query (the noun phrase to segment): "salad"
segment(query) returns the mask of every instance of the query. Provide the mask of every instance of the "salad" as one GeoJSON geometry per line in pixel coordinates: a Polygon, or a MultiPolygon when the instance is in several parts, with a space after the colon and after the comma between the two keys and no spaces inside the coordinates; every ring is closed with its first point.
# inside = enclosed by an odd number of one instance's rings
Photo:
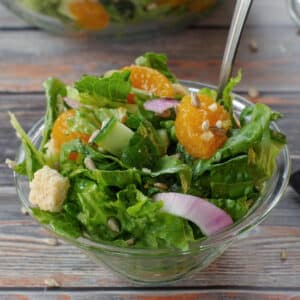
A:
{"type": "Polygon", "coordinates": [[[216,4],[216,0],[199,0],[195,1],[185,0],[145,0],[141,1],[133,0],[117,0],[115,1],[107,0],[44,0],[18,0],[20,4],[33,11],[42,14],[59,19],[60,21],[74,25],[79,29],[90,30],[101,30],[105,28],[111,23],[119,23],[141,21],[159,18],[171,15],[178,16],[190,12],[201,12],[210,8],[216,4]]]}
{"type": "Polygon", "coordinates": [[[232,88],[241,80],[241,72],[229,81],[220,99],[216,99],[216,92],[208,88],[190,91],[180,84],[168,67],[166,55],[148,52],[136,59],[133,65],[110,71],[101,76],[85,75],[72,85],[67,85],[56,78],[50,78],[44,84],[47,102],[42,139],[39,149],[35,147],[14,116],[10,114],[11,122],[23,144],[25,157],[22,163],[7,162],[17,173],[28,177],[30,184],[30,200],[34,217],[60,235],[73,238],[84,237],[94,241],[124,247],[147,248],[171,248],[188,249],[190,244],[221,231],[246,215],[249,209],[258,198],[266,182],[275,171],[277,157],[285,144],[285,135],[270,128],[270,123],[282,116],[265,105],[260,103],[245,108],[238,119],[233,110],[232,88]]]}

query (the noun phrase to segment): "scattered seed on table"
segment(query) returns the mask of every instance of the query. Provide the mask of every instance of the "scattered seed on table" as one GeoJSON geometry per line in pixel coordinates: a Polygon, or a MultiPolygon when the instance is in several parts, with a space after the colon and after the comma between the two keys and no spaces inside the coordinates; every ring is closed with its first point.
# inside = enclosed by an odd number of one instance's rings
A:
{"type": "Polygon", "coordinates": [[[288,257],[288,253],[286,249],[282,249],[284,250],[281,250],[280,257],[281,261],[286,261],[288,257]]]}
{"type": "Polygon", "coordinates": [[[51,246],[55,246],[59,245],[58,239],[54,238],[47,238],[43,241],[45,241],[45,243],[51,246]]]}
{"type": "Polygon", "coordinates": [[[61,286],[59,284],[55,279],[51,278],[49,279],[45,279],[44,282],[47,287],[53,288],[61,286]]]}
{"type": "Polygon", "coordinates": [[[253,52],[253,53],[258,51],[258,45],[256,40],[252,39],[252,41],[251,39],[248,45],[251,52],[253,52]]]}
{"type": "Polygon", "coordinates": [[[250,97],[254,99],[258,98],[259,96],[259,91],[255,88],[251,88],[253,87],[249,88],[248,93],[249,97],[250,97]]]}
{"type": "Polygon", "coordinates": [[[24,215],[28,215],[29,214],[27,210],[23,205],[21,208],[21,213],[24,215]]]}

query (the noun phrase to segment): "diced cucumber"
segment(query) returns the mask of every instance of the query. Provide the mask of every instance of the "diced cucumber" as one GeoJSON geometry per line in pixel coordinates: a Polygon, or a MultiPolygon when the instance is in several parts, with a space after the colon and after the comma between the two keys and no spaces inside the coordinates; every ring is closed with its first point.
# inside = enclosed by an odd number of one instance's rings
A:
{"type": "Polygon", "coordinates": [[[113,116],[108,122],[99,132],[93,139],[92,142],[99,146],[110,153],[119,157],[122,153],[123,149],[128,145],[129,141],[133,135],[133,131],[120,122],[113,116]]]}

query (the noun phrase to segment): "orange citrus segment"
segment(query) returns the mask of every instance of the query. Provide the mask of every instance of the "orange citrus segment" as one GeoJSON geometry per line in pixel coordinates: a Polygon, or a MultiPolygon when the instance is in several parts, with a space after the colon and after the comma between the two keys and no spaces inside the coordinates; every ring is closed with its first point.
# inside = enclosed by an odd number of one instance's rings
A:
{"type": "Polygon", "coordinates": [[[133,65],[122,69],[126,70],[130,70],[131,72],[130,78],[132,83],[133,87],[147,91],[152,93],[160,97],[174,97],[174,90],[172,85],[168,78],[166,77],[158,71],[154,69],[148,67],[133,65]]]}
{"type": "Polygon", "coordinates": [[[109,22],[109,16],[102,4],[97,1],[89,0],[78,0],[80,1],[70,2],[69,7],[71,13],[76,19],[79,26],[85,29],[90,30],[99,30],[105,28],[109,22]]]}
{"type": "Polygon", "coordinates": [[[64,143],[78,138],[84,143],[88,143],[89,137],[87,134],[79,132],[73,132],[69,133],[68,131],[68,127],[67,120],[75,116],[75,110],[71,109],[60,114],[58,118],[56,120],[53,126],[52,133],[52,137],[54,145],[55,151],[60,151],[61,147],[64,143]]]}
{"type": "Polygon", "coordinates": [[[195,158],[206,159],[210,158],[225,142],[227,139],[227,132],[230,126],[231,126],[230,117],[227,111],[210,97],[205,95],[198,95],[199,103],[199,107],[192,105],[191,96],[185,96],[182,100],[178,107],[175,123],[176,135],[179,141],[185,148],[188,153],[195,158]]]}

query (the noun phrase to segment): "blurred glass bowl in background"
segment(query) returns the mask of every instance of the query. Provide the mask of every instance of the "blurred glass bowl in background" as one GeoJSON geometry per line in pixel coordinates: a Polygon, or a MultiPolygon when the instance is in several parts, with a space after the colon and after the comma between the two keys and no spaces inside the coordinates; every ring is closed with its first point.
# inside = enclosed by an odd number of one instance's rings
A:
{"type": "MultiPolygon", "coordinates": [[[[265,219],[268,214],[280,200],[288,184],[290,172],[290,162],[289,153],[286,145],[277,159],[277,168],[272,178],[267,181],[260,197],[253,205],[246,216],[221,232],[191,245],[190,250],[168,249],[147,249],[123,248],[103,243],[96,243],[84,238],[72,239],[61,236],[58,236],[81,249],[97,263],[103,263],[113,270],[131,280],[145,284],[157,283],[161,284],[183,278],[193,270],[197,269],[201,270],[205,268],[224,252],[230,245],[235,240],[245,237],[243,234],[256,226],[265,219]]],[[[30,204],[28,199],[29,195],[29,183],[28,178],[15,174],[15,179],[18,195],[22,203],[30,213],[31,211],[30,204]]],[[[30,130],[29,135],[34,144],[38,146],[41,141],[44,120],[42,119],[30,130]]],[[[233,94],[234,98],[234,110],[238,116],[246,106],[251,105],[249,101],[239,95],[233,94]]],[[[189,81],[181,81],[182,84],[190,88],[190,90],[196,90],[205,87],[216,89],[215,87],[189,81]]],[[[17,154],[16,161],[21,162],[24,158],[24,150],[21,146],[17,154]]],[[[276,124],[272,123],[274,129],[279,130],[276,124]]],[[[51,231],[50,226],[45,227],[51,231]]]]}
{"type": "Polygon", "coordinates": [[[99,36],[120,37],[134,34],[141,34],[149,32],[154,33],[182,28],[210,11],[221,0],[144,0],[140,1],[134,0],[0,0],[9,9],[29,23],[49,31],[62,34],[91,34],[99,36]]]}

